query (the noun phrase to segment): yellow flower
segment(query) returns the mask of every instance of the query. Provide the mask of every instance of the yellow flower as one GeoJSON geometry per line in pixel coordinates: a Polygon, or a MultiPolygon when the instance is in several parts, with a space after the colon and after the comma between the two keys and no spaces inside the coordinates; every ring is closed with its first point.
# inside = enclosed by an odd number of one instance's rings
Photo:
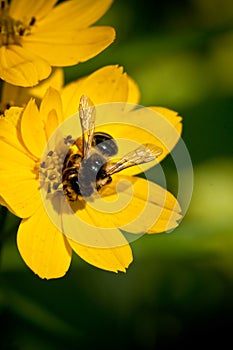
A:
{"type": "Polygon", "coordinates": [[[62,68],[55,68],[50,76],[50,77],[39,83],[37,86],[33,87],[24,88],[4,82],[2,82],[1,90],[0,109],[0,114],[4,114],[6,110],[13,106],[17,106],[24,107],[30,99],[31,97],[35,98],[38,104],[40,103],[46,91],[50,86],[57,90],[61,92],[64,82],[64,74],[62,68]]]}
{"type": "MultiPolygon", "coordinates": [[[[126,102],[137,103],[139,94],[136,84],[124,73],[121,67],[107,66],[82,79],[65,87],[61,93],[52,88],[48,89],[39,107],[33,99],[28,102],[25,108],[11,107],[0,120],[0,188],[1,204],[7,206],[10,211],[23,219],[18,229],[17,242],[21,256],[29,267],[42,278],[57,278],[63,276],[70,266],[72,250],[89,263],[99,268],[111,271],[125,271],[133,259],[130,246],[119,228],[132,233],[135,237],[143,232],[158,233],[175,228],[180,217],[180,207],[173,195],[161,187],[142,178],[132,176],[154,165],[155,160],[140,167],[132,167],[112,176],[112,182],[103,186],[99,197],[90,202],[80,199],[75,202],[66,204],[72,211],[73,215],[69,215],[60,204],[64,205],[65,195],[55,189],[51,194],[56,201],[50,201],[44,195],[44,185],[48,179],[53,183],[48,171],[41,174],[48,178],[42,183],[38,172],[45,169],[48,158],[53,154],[52,161],[63,164],[63,159],[54,156],[61,148],[50,149],[51,142],[63,129],[63,125],[70,127],[69,120],[75,120],[75,128],[78,123],[77,115],[68,119],[70,113],[77,112],[77,104],[82,94],[87,94],[96,105],[105,102],[126,102]]],[[[114,111],[111,104],[103,104],[105,113],[99,115],[97,105],[96,128],[97,132],[106,132],[112,135],[114,139],[121,140],[128,139],[130,147],[135,143],[153,143],[164,149],[162,155],[158,157],[158,161],[162,160],[178,141],[181,130],[181,118],[174,112],[164,108],[152,107],[149,124],[143,114],[143,108],[119,114],[118,103],[114,111]],[[166,134],[166,129],[159,125],[159,139],[151,131],[154,127],[151,123],[151,117],[169,124],[174,133],[166,134]],[[105,122],[108,117],[110,122],[105,122]]],[[[119,147],[119,157],[125,150],[124,141],[119,147]]],[[[58,142],[68,141],[62,137],[58,142]]]]}
{"type": "Polygon", "coordinates": [[[57,0],[12,0],[9,6],[6,0],[1,2],[0,11],[0,78],[12,84],[26,87],[36,85],[39,81],[48,77],[51,72],[51,67],[66,66],[74,65],[87,60],[95,56],[103,50],[113,42],[115,36],[115,32],[113,28],[105,26],[90,26],[95,22],[105,13],[111,4],[113,0],[79,0],[65,1],[55,7],[57,0]]]}

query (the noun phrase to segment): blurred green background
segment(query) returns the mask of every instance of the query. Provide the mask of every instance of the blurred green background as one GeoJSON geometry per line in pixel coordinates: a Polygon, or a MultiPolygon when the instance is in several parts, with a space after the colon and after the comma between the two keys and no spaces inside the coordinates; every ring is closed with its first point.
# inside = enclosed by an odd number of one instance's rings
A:
{"type": "MultiPolygon", "coordinates": [[[[227,340],[231,340],[233,301],[232,295],[233,289],[233,164],[232,160],[233,140],[232,136],[233,118],[233,0],[166,0],[160,1],[116,0],[112,7],[99,23],[115,26],[117,33],[117,38],[114,44],[98,56],[87,62],[65,70],[67,82],[87,74],[107,64],[120,64],[137,82],[141,91],[141,105],[161,105],[178,111],[183,117],[184,127],[183,138],[189,150],[194,166],[194,189],[193,198],[187,214],[179,227],[171,234],[145,236],[133,243],[134,261],[126,274],[114,274],[96,269],[75,256],[67,276],[62,279],[49,281],[41,280],[26,267],[20,257],[15,244],[16,228],[19,221],[10,214],[1,217],[1,227],[6,218],[5,230],[1,234],[3,238],[7,237],[2,248],[0,280],[0,301],[1,325],[0,348],[21,350],[42,349],[46,350],[61,349],[165,349],[176,346],[180,348],[222,345],[227,340]]],[[[169,156],[162,165],[168,180],[168,188],[175,193],[177,185],[175,167],[169,156]]],[[[156,173],[155,168],[147,174],[151,180],[156,173]]]]}

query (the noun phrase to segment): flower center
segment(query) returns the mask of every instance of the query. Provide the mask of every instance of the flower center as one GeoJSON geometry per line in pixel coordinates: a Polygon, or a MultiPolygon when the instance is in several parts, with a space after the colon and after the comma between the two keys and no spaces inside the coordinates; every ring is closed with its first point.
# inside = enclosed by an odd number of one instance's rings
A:
{"type": "Polygon", "coordinates": [[[45,189],[48,195],[53,194],[57,191],[62,191],[62,171],[64,163],[64,159],[68,149],[74,142],[71,135],[66,136],[57,146],[55,150],[51,150],[45,155],[44,155],[40,164],[39,172],[40,182],[40,187],[45,189]]]}
{"type": "Polygon", "coordinates": [[[9,1],[5,0],[4,1],[0,1],[0,47],[2,46],[15,45],[20,45],[21,43],[21,38],[26,35],[29,35],[31,31],[31,27],[35,24],[36,20],[35,16],[31,18],[28,23],[24,23],[23,21],[13,19],[9,14],[9,9],[8,2],[9,1]]]}

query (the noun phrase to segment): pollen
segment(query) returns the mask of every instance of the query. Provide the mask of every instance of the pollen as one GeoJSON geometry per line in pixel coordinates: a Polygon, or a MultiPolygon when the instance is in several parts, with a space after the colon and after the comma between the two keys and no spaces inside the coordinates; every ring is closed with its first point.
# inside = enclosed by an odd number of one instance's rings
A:
{"type": "Polygon", "coordinates": [[[69,135],[62,140],[59,144],[55,150],[50,150],[45,154],[43,156],[40,163],[39,168],[40,188],[44,188],[47,192],[48,195],[53,194],[58,191],[62,191],[62,171],[64,163],[64,158],[67,152],[67,143],[70,147],[70,140],[73,138],[69,135]]]}
{"type": "Polygon", "coordinates": [[[36,22],[36,18],[34,17],[30,18],[28,22],[24,22],[19,20],[16,20],[9,15],[9,9],[8,2],[7,0],[5,1],[0,1],[0,47],[2,46],[15,45],[21,45],[21,41],[23,36],[28,35],[30,34],[32,26],[34,26],[36,22]]]}

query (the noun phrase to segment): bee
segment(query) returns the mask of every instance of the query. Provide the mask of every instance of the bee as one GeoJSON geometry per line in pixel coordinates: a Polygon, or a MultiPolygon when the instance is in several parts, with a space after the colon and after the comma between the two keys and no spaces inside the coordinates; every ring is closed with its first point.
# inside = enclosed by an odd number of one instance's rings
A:
{"type": "Polygon", "coordinates": [[[144,144],[140,146],[133,151],[127,154],[121,159],[115,162],[109,159],[118,153],[118,147],[116,142],[111,135],[103,132],[95,132],[96,109],[90,99],[85,94],[80,98],[79,110],[79,116],[82,132],[82,136],[77,139],[69,149],[64,161],[62,172],[62,182],[64,194],[69,201],[75,201],[79,199],[92,196],[97,190],[97,192],[104,186],[112,181],[112,175],[132,166],[152,161],[162,153],[162,149],[156,145],[150,144],[144,144]]]}

